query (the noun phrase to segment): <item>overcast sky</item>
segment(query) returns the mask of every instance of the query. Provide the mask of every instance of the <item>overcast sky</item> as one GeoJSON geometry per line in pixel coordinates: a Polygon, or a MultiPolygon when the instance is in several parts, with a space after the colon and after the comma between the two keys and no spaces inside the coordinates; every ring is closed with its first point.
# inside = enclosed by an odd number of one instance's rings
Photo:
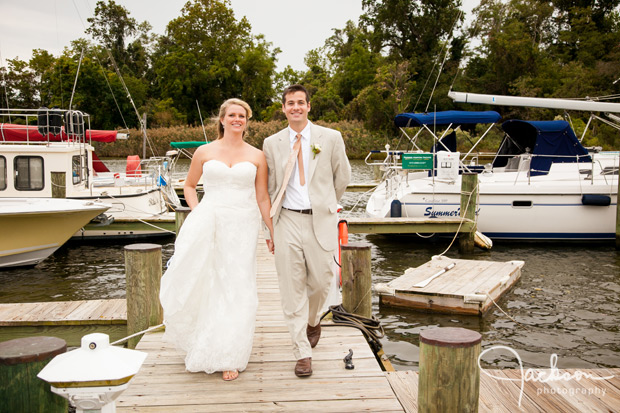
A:
{"type": "MultiPolygon", "coordinates": [[[[266,40],[282,50],[278,57],[278,71],[289,65],[296,70],[305,70],[304,57],[309,50],[322,46],[327,38],[332,35],[334,28],[343,28],[348,20],[356,22],[362,13],[361,0],[307,0],[303,2],[293,2],[289,0],[230,0],[237,19],[246,16],[251,24],[253,34],[265,34],[266,40]]],[[[86,19],[93,16],[97,0],[0,0],[0,53],[2,60],[2,65],[6,65],[6,59],[19,58],[26,61],[30,59],[32,49],[44,49],[56,56],[73,40],[81,37],[90,38],[83,32],[88,25],[86,19]]],[[[116,0],[117,4],[123,5],[138,22],[149,21],[153,28],[153,33],[164,34],[167,23],[178,16],[186,0],[116,0]]],[[[468,13],[471,9],[470,4],[476,5],[479,0],[463,0],[468,13]]]]}

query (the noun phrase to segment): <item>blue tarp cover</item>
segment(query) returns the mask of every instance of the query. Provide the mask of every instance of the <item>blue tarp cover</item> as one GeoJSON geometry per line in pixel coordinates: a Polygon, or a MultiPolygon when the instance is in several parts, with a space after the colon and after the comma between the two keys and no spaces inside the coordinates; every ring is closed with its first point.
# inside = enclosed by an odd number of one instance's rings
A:
{"type": "Polygon", "coordinates": [[[578,140],[568,122],[562,120],[550,121],[534,121],[510,120],[502,123],[502,128],[518,146],[518,150],[514,145],[510,151],[499,150],[508,154],[517,154],[524,153],[526,147],[529,148],[529,152],[536,155],[531,161],[530,168],[530,176],[547,174],[552,163],[581,162],[592,162],[587,151],[578,140]]]}
{"type": "Polygon", "coordinates": [[[403,113],[396,116],[394,122],[397,127],[419,127],[423,125],[448,125],[452,124],[457,125],[469,124],[490,123],[498,122],[501,118],[500,114],[494,111],[456,111],[448,111],[424,113],[403,113]]]}

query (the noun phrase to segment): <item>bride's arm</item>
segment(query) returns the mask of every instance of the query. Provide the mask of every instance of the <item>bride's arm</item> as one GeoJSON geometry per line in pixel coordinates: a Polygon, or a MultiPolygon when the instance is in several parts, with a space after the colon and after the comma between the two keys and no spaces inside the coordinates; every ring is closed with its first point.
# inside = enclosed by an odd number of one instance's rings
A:
{"type": "Polygon", "coordinates": [[[204,154],[206,150],[205,146],[200,146],[195,152],[192,158],[189,170],[184,185],[184,195],[186,202],[192,211],[199,203],[198,199],[196,187],[202,174],[202,169],[204,154]]]}
{"type": "Polygon", "coordinates": [[[273,224],[270,215],[271,203],[268,191],[268,167],[264,153],[261,150],[258,162],[257,173],[255,183],[256,196],[257,202],[262,218],[270,233],[270,239],[266,241],[270,251],[273,252],[273,224]]]}

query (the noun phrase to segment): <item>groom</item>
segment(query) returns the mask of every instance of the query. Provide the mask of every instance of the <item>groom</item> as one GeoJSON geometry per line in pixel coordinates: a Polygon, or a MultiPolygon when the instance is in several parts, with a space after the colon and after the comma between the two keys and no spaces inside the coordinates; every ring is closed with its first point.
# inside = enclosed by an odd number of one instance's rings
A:
{"type": "Polygon", "coordinates": [[[308,91],[301,85],[293,85],[286,88],[282,95],[282,110],[290,123],[287,128],[265,139],[263,146],[268,166],[268,189],[272,203],[271,215],[274,223],[275,260],[284,315],[293,343],[293,351],[296,358],[295,374],[299,377],[306,377],[312,374],[311,360],[312,350],[318,343],[321,331],[320,322],[320,311],[326,299],[333,276],[332,264],[337,247],[337,204],[344,193],[351,176],[351,169],[340,132],[313,124],[307,118],[311,108],[308,91]]]}

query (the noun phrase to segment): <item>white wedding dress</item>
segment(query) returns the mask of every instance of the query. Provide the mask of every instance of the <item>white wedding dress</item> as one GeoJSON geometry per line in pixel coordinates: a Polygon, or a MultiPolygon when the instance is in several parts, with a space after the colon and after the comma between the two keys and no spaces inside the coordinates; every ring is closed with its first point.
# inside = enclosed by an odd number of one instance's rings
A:
{"type": "Polygon", "coordinates": [[[175,243],[175,251],[168,268],[162,278],[160,296],[166,328],[164,338],[186,353],[185,362],[187,371],[212,373],[216,371],[236,370],[243,371],[246,367],[251,353],[258,300],[256,288],[256,251],[260,219],[255,193],[256,166],[247,160],[231,166],[217,160],[211,160],[203,164],[204,197],[201,202],[187,217],[175,243]]]}

